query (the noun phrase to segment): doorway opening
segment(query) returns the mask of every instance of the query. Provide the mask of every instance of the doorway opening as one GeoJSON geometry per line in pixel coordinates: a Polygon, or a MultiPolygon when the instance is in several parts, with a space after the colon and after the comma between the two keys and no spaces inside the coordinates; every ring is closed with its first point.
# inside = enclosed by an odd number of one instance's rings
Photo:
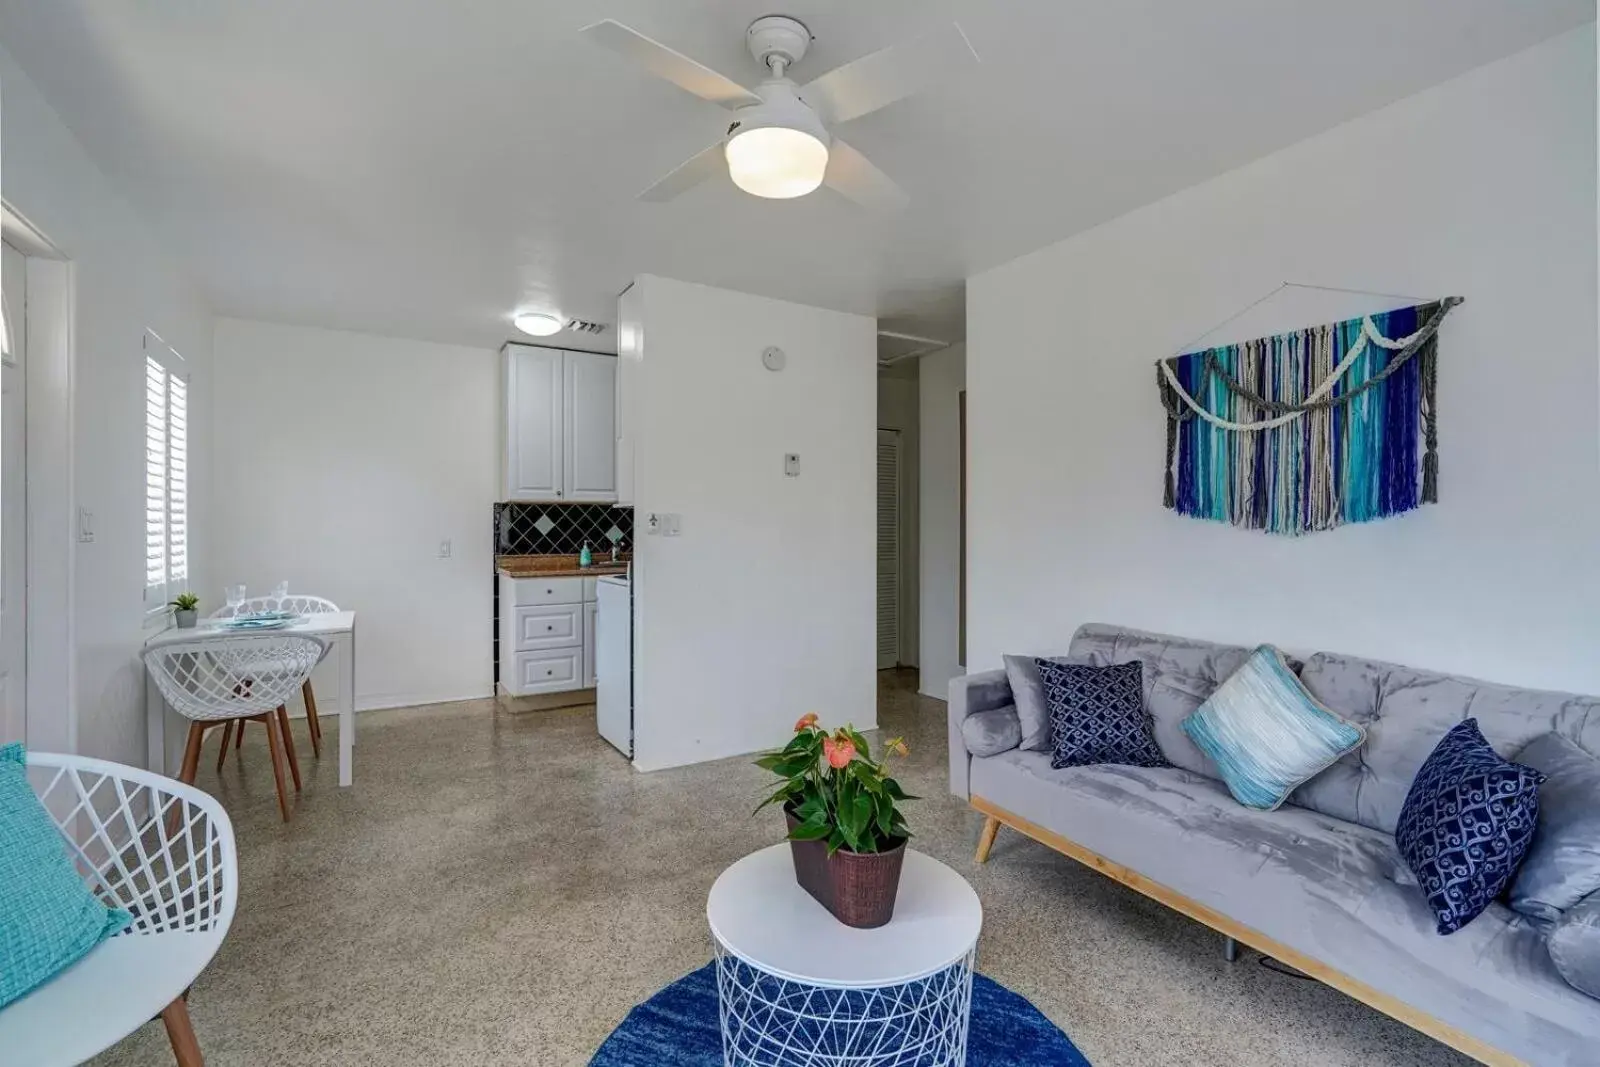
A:
{"type": "Polygon", "coordinates": [[[0,569],[0,743],[21,739],[34,751],[77,752],[77,718],[74,664],[73,579],[77,529],[72,470],[73,415],[72,266],[56,247],[9,204],[0,203],[0,253],[4,253],[0,290],[6,317],[6,354],[0,358],[3,398],[0,408],[0,569]]]}

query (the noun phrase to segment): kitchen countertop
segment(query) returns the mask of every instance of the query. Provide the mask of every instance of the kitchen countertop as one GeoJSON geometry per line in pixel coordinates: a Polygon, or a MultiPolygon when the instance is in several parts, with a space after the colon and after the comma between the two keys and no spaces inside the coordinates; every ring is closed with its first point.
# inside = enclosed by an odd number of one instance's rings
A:
{"type": "Polygon", "coordinates": [[[596,555],[593,565],[586,568],[579,567],[577,555],[501,555],[496,557],[497,572],[514,579],[564,577],[587,577],[626,573],[632,554],[624,553],[616,563],[611,563],[608,553],[596,555]]]}

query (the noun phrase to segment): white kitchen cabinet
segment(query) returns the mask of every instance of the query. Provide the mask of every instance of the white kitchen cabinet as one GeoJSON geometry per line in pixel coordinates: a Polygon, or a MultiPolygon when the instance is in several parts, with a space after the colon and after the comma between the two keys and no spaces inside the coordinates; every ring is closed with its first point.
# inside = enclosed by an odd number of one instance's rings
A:
{"type": "Polygon", "coordinates": [[[597,652],[596,633],[597,603],[590,601],[584,605],[583,635],[585,686],[593,689],[597,684],[597,652]]]}
{"type": "Polygon", "coordinates": [[[503,378],[506,409],[504,427],[504,500],[561,500],[564,472],[565,405],[562,382],[564,353],[558,350],[508,343],[503,352],[503,378]]]}
{"type": "Polygon", "coordinates": [[[616,359],[612,356],[507,343],[503,350],[503,380],[504,390],[502,480],[503,500],[610,502],[616,500],[616,359]]]}
{"type": "Polygon", "coordinates": [[[506,693],[513,696],[568,692],[595,687],[596,580],[584,577],[512,578],[503,574],[499,578],[499,633],[500,683],[506,693]]]}
{"type": "Polygon", "coordinates": [[[642,298],[639,286],[631,285],[618,298],[618,353],[616,362],[615,465],[616,503],[627,506],[634,505],[634,481],[635,449],[633,432],[644,341],[642,323],[643,319],[642,298]]]}
{"type": "Polygon", "coordinates": [[[566,352],[563,361],[564,424],[565,430],[563,499],[588,502],[612,502],[617,499],[615,453],[617,359],[612,356],[578,352],[566,352]]]}

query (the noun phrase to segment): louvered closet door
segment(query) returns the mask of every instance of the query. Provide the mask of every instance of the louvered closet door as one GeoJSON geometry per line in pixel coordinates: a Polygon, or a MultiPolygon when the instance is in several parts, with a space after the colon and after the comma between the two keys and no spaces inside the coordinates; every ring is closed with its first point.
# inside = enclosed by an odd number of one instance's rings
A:
{"type": "Polygon", "coordinates": [[[877,657],[879,669],[894,667],[898,664],[900,642],[899,623],[899,596],[901,561],[900,528],[900,436],[897,431],[880,429],[878,433],[877,490],[877,657]]]}

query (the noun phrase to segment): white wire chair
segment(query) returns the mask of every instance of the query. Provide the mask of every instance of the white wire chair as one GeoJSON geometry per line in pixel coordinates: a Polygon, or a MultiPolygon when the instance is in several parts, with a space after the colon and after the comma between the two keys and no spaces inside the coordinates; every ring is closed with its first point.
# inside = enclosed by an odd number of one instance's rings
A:
{"type": "Polygon", "coordinates": [[[129,929],[103,942],[69,969],[0,1010],[0,1061],[33,1067],[68,1067],[101,1052],[159,1015],[164,1021],[179,1067],[201,1067],[203,1062],[187,1011],[185,994],[222,945],[237,906],[237,859],[233,826],[219,803],[201,790],[143,770],[87,757],[30,752],[27,757],[30,782],[62,833],[64,846],[92,891],[107,905],[127,909],[134,917],[129,929]]]}
{"type": "MultiPolygon", "coordinates": [[[[282,597],[262,596],[248,598],[235,606],[225,606],[210,614],[209,619],[228,619],[237,615],[271,611],[282,611],[300,615],[327,613],[336,613],[340,610],[334,602],[325,598],[301,594],[293,594],[282,597]]],[[[322,734],[312,683],[309,678],[302,684],[302,699],[305,706],[308,732],[313,748],[314,756],[320,758],[322,734]]],[[[243,744],[244,724],[240,721],[235,734],[233,725],[226,727],[217,766],[220,774],[231,735],[236,752],[243,744]]]]}
{"type": "Polygon", "coordinates": [[[285,752],[297,792],[302,783],[284,704],[305,681],[326,650],[327,642],[311,635],[265,633],[172,642],[153,646],[144,651],[145,666],[171,708],[191,721],[179,781],[193,783],[206,728],[219,724],[240,725],[247,720],[261,721],[266,726],[282,818],[289,822],[290,812],[283,774],[283,758],[285,752]]]}

